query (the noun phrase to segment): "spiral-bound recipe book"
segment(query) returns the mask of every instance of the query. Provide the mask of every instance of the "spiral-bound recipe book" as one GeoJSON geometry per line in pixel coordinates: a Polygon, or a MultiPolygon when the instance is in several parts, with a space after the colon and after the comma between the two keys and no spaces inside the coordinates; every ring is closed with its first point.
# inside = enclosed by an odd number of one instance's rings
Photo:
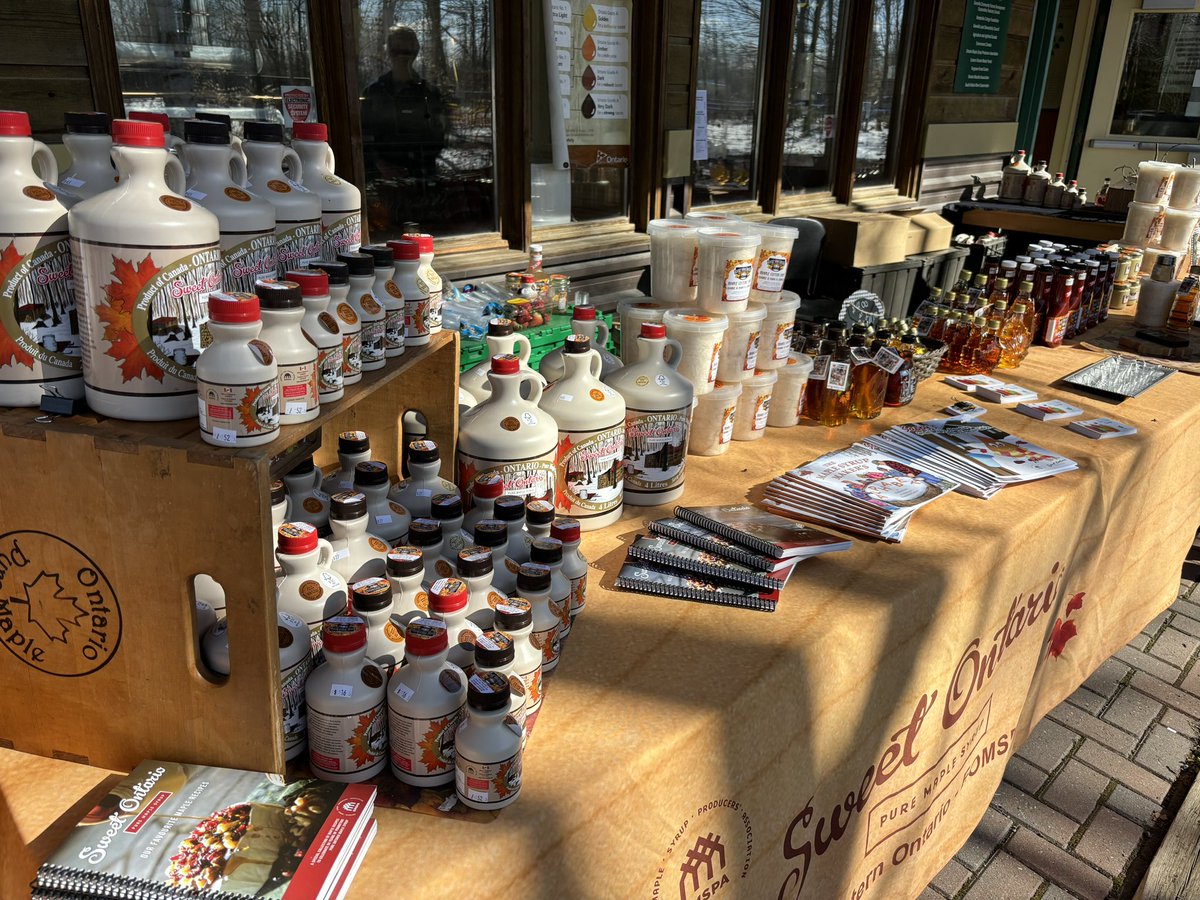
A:
{"type": "Polygon", "coordinates": [[[778,598],[778,591],[766,591],[747,586],[722,583],[697,575],[634,559],[626,559],[615,583],[619,589],[639,593],[768,612],[774,612],[778,598]]]}
{"type": "MultiPolygon", "coordinates": [[[[775,560],[837,550],[849,549],[852,542],[764,510],[752,504],[736,504],[723,506],[693,507],[675,507],[675,516],[713,532],[730,541],[775,560]]],[[[733,557],[727,550],[715,550],[720,553],[733,557]]],[[[686,538],[670,534],[673,538],[686,541],[686,538]]]]}
{"type": "Polygon", "coordinates": [[[768,591],[781,590],[791,569],[780,577],[769,575],[722,556],[661,536],[639,535],[628,549],[628,558],[700,575],[706,578],[721,581],[726,581],[768,591]]]}

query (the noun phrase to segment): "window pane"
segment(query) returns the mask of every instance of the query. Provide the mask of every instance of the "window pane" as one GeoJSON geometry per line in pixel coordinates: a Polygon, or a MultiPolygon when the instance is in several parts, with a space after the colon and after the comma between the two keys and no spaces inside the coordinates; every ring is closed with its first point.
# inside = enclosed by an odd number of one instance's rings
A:
{"type": "Polygon", "coordinates": [[[755,171],[760,79],[760,58],[763,0],[702,0],[697,78],[697,90],[707,91],[707,159],[693,161],[692,207],[721,203],[749,201],[755,198],[755,171]]]}
{"type": "Polygon", "coordinates": [[[841,23],[843,19],[842,3],[837,0],[799,0],[796,27],[793,34],[792,61],[789,77],[787,123],[784,139],[782,188],[785,192],[798,193],[827,190],[831,183],[830,173],[841,61],[841,23]]]}
{"type": "Polygon", "coordinates": [[[197,111],[218,112],[232,116],[235,133],[241,120],[283,122],[280,86],[287,84],[307,85],[312,82],[306,4],[280,0],[210,0],[205,4],[184,0],[110,0],[125,109],[152,109],[165,112],[175,121],[192,117],[197,111]]]}
{"type": "Polygon", "coordinates": [[[1120,134],[1195,138],[1200,132],[1200,88],[1195,86],[1195,76],[1200,67],[1200,13],[1135,13],[1112,121],[1112,134],[1120,134]]]}
{"type": "Polygon", "coordinates": [[[873,6],[872,28],[864,81],[864,91],[857,143],[855,184],[862,186],[886,183],[892,180],[894,166],[895,116],[899,107],[897,92],[899,84],[897,73],[902,71],[904,42],[903,38],[904,0],[876,0],[873,6]]]}
{"type": "Polygon", "coordinates": [[[367,212],[373,241],[400,235],[408,222],[418,224],[421,230],[443,236],[496,230],[492,115],[492,8],[490,0],[360,0],[358,39],[364,157],[367,169],[367,212]]]}
{"type": "Polygon", "coordinates": [[[539,226],[628,216],[628,193],[633,101],[633,0],[616,0],[594,5],[584,0],[531,0],[531,29],[532,47],[529,83],[532,125],[531,158],[531,195],[533,224],[539,226]]]}

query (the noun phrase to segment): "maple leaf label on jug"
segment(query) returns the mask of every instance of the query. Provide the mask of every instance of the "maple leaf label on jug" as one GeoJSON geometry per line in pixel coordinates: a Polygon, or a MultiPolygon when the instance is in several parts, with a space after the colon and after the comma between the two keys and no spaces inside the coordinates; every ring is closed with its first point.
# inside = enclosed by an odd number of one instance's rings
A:
{"type": "Polygon", "coordinates": [[[27,373],[13,372],[19,380],[23,374],[32,376],[36,366],[42,368],[47,380],[63,377],[77,377],[81,367],[80,343],[76,327],[73,276],[69,239],[65,236],[48,235],[27,237],[15,236],[0,252],[0,368],[12,366],[31,370],[27,373]]]}
{"type": "Polygon", "coordinates": [[[556,476],[559,494],[557,507],[562,514],[583,518],[604,513],[619,507],[622,501],[623,488],[624,422],[615,426],[595,432],[564,432],[559,443],[556,476]]]}
{"type": "Polygon", "coordinates": [[[209,293],[221,288],[220,251],[216,245],[152,250],[104,246],[73,238],[72,249],[80,292],[91,300],[80,310],[79,327],[88,387],[112,393],[137,393],[165,396],[195,393],[195,362],[206,343],[209,293]]]}
{"type": "Polygon", "coordinates": [[[629,409],[626,420],[624,457],[625,461],[624,478],[626,491],[634,490],[646,493],[667,491],[683,484],[684,468],[691,409],[687,407],[682,409],[650,413],[629,409]]]}

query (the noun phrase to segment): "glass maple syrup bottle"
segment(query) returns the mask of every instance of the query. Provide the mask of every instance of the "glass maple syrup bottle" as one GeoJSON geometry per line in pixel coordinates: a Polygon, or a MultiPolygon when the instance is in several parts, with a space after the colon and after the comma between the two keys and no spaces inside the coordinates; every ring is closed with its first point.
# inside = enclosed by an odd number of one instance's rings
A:
{"type": "Polygon", "coordinates": [[[1028,351],[1032,336],[1026,324],[1027,311],[1024,303],[1017,303],[1010,315],[1004,321],[1000,332],[1001,354],[998,368],[1005,369],[1018,367],[1028,351]]]}
{"type": "Polygon", "coordinates": [[[915,335],[906,335],[901,342],[900,354],[904,360],[895,372],[889,375],[885,397],[885,405],[891,407],[897,407],[906,405],[911,402],[915,392],[916,381],[913,366],[913,359],[915,347],[918,342],[915,335]]]}
{"type": "Polygon", "coordinates": [[[1002,319],[992,318],[987,321],[987,331],[980,337],[976,357],[978,364],[977,374],[990,374],[998,365],[1001,353],[1000,331],[1002,326],[1002,319]]]}
{"type": "Polygon", "coordinates": [[[965,339],[966,335],[961,334],[965,313],[958,311],[952,311],[949,315],[945,324],[942,339],[947,346],[938,367],[938,371],[951,374],[959,374],[957,347],[961,340],[965,339]]]}
{"type": "Polygon", "coordinates": [[[962,372],[966,374],[977,374],[981,372],[981,363],[979,355],[981,341],[986,329],[986,318],[981,312],[970,321],[970,334],[963,347],[961,362],[962,372]]]}
{"type": "Polygon", "coordinates": [[[828,364],[828,356],[821,362],[819,374],[815,377],[818,367],[818,361],[822,354],[822,347],[824,340],[825,330],[824,326],[816,326],[804,344],[803,352],[814,360],[813,372],[809,374],[805,389],[802,417],[811,421],[818,422],[820,418],[821,400],[824,390],[824,381],[828,364]]]}
{"type": "Polygon", "coordinates": [[[851,386],[849,410],[851,416],[856,419],[867,420],[878,417],[882,411],[888,380],[888,373],[873,361],[875,353],[887,345],[887,341],[877,334],[870,346],[868,352],[870,359],[853,367],[851,375],[851,386]]]}
{"type": "MultiPolygon", "coordinates": [[[[838,427],[846,423],[849,412],[852,367],[851,344],[839,341],[834,347],[830,355],[820,414],[820,423],[826,427],[838,427]]],[[[862,340],[862,335],[854,335],[850,340],[862,340]]]]}
{"type": "Polygon", "coordinates": [[[988,302],[994,310],[997,303],[1003,303],[1007,304],[1009,297],[1009,284],[1008,279],[1002,277],[998,277],[995,282],[994,287],[988,299],[988,302]]]}
{"type": "Polygon", "coordinates": [[[986,273],[979,273],[975,275],[971,286],[967,293],[966,310],[973,312],[981,306],[988,295],[987,289],[988,277],[986,273]]]}

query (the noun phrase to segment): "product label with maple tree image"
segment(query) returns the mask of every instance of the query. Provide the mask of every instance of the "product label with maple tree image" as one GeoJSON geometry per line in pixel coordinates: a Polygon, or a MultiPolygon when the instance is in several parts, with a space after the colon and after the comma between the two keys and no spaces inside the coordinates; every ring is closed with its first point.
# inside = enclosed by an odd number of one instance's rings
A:
{"type": "Polygon", "coordinates": [[[526,499],[550,499],[554,492],[556,474],[555,450],[552,446],[546,453],[529,459],[498,461],[475,457],[461,451],[457,453],[458,465],[458,485],[473,485],[477,477],[486,473],[497,473],[503,480],[503,493],[520,496],[526,499]]]}
{"type": "Polygon", "coordinates": [[[310,764],[317,775],[323,772],[346,774],[370,769],[383,758],[387,751],[387,720],[382,699],[376,707],[342,715],[317,711],[310,706],[308,713],[308,734],[310,764]]]}
{"type": "Polygon", "coordinates": [[[430,718],[412,717],[403,714],[403,695],[396,693],[397,702],[393,700],[389,705],[390,758],[393,766],[398,770],[417,777],[445,776],[455,765],[455,735],[463,716],[461,707],[449,715],[430,718]]]}
{"type": "Polygon", "coordinates": [[[659,412],[628,411],[626,419],[624,455],[625,463],[624,472],[625,490],[641,493],[652,493],[670,491],[683,483],[689,424],[691,407],[659,412]]]}
{"type": "Polygon", "coordinates": [[[220,252],[215,245],[168,249],[116,248],[71,238],[79,296],[85,299],[80,320],[86,383],[91,389],[124,394],[136,393],[166,396],[195,392],[195,364],[202,348],[212,340],[207,330],[209,293],[221,289],[220,252]]]}
{"type": "Polygon", "coordinates": [[[460,757],[460,761],[456,768],[456,787],[459,793],[473,801],[481,804],[498,803],[511,797],[520,791],[521,783],[521,758],[519,753],[501,762],[495,763],[480,763],[460,757]]]}
{"type": "Polygon", "coordinates": [[[256,281],[261,278],[275,277],[278,273],[277,243],[274,229],[245,238],[245,233],[221,234],[222,286],[225,291],[253,293],[256,281]]]}
{"type": "Polygon", "coordinates": [[[0,367],[6,381],[31,381],[78,376],[82,368],[81,349],[77,324],[72,264],[68,236],[64,235],[14,236],[6,241],[0,236],[0,367]]]}
{"type": "Polygon", "coordinates": [[[296,224],[292,227],[280,227],[288,223],[278,222],[276,230],[278,262],[279,269],[285,273],[290,269],[304,267],[313,262],[321,259],[321,226],[319,221],[310,221],[296,224]]]}
{"type": "Polygon", "coordinates": [[[336,261],[337,254],[358,251],[361,245],[361,212],[353,211],[348,214],[344,211],[323,212],[322,219],[321,257],[328,261],[336,261]]]}
{"type": "Polygon", "coordinates": [[[236,444],[238,438],[271,434],[278,430],[280,415],[280,388],[278,378],[269,381],[247,385],[221,385],[198,381],[197,386],[199,401],[199,422],[202,431],[224,442],[236,444]]]}
{"type": "Polygon", "coordinates": [[[571,432],[560,432],[556,464],[556,508],[560,514],[582,519],[602,515],[620,507],[622,501],[624,480],[623,464],[625,448],[625,422],[599,431],[571,432]]]}

